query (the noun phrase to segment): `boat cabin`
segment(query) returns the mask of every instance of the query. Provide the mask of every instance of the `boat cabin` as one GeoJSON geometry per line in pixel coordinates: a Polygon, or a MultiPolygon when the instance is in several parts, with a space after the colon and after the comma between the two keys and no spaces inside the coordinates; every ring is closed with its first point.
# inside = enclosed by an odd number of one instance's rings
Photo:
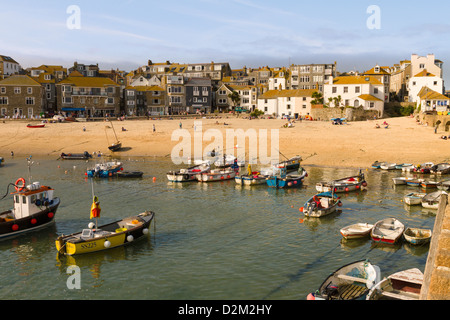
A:
{"type": "Polygon", "coordinates": [[[54,189],[47,186],[40,186],[40,182],[35,182],[27,186],[23,190],[12,193],[14,197],[14,213],[15,219],[20,219],[37,213],[42,211],[42,207],[45,207],[53,203],[53,195],[54,189]]]}

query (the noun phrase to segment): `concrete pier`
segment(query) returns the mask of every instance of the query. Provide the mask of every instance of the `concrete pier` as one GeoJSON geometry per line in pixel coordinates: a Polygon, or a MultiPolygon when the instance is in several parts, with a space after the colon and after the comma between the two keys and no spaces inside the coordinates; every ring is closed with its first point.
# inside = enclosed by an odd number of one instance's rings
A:
{"type": "Polygon", "coordinates": [[[450,300],[450,206],[448,203],[448,195],[444,194],[441,198],[435,222],[424,274],[424,279],[420,295],[420,300],[450,300]]]}

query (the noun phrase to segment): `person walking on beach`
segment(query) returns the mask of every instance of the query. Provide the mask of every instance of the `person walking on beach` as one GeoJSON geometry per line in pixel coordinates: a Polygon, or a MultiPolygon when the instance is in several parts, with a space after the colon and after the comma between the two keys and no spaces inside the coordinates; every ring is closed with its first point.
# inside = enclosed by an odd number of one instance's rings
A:
{"type": "Polygon", "coordinates": [[[182,128],[182,124],[180,120],[179,126],[180,130],[182,128]]]}
{"type": "Polygon", "coordinates": [[[153,124],[153,132],[155,132],[156,131],[155,124],[153,124]]]}

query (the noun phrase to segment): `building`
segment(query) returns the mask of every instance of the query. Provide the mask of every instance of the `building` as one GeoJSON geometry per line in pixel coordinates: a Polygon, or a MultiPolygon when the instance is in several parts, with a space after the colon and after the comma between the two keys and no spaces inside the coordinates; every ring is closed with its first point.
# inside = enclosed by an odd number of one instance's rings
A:
{"type": "Polygon", "coordinates": [[[312,89],[297,89],[291,90],[270,90],[259,96],[258,101],[257,108],[268,115],[273,115],[276,117],[282,117],[287,116],[294,118],[304,117],[311,114],[311,108],[312,94],[318,90],[312,89]]]}
{"type": "Polygon", "coordinates": [[[389,92],[390,92],[391,100],[396,100],[400,102],[408,100],[408,88],[407,90],[409,80],[411,77],[411,72],[412,68],[410,60],[402,60],[399,64],[395,64],[391,69],[390,83],[390,87],[389,92]]]}
{"type": "Polygon", "coordinates": [[[336,77],[336,62],[333,64],[313,64],[295,65],[291,65],[290,70],[290,89],[315,89],[323,93],[323,87],[325,83],[327,83],[330,77],[336,77]]]}
{"type": "Polygon", "coordinates": [[[0,81],[0,114],[2,117],[17,118],[34,118],[43,115],[45,112],[43,105],[44,92],[41,84],[27,75],[11,75],[5,79],[0,81]]]}
{"type": "Polygon", "coordinates": [[[450,110],[450,98],[446,96],[427,87],[422,87],[420,91],[418,92],[416,102],[416,108],[420,108],[420,111],[424,113],[430,111],[435,112],[446,115],[450,110]]]}
{"type": "Polygon", "coordinates": [[[50,114],[56,113],[57,107],[56,84],[67,76],[67,69],[62,66],[48,65],[42,65],[38,67],[27,68],[27,72],[31,77],[42,85],[44,92],[43,107],[46,112],[50,114]]]}
{"type": "Polygon", "coordinates": [[[185,82],[185,78],[181,75],[165,75],[163,83],[167,84],[166,85],[167,99],[167,107],[166,114],[183,114],[187,112],[186,107],[186,101],[185,88],[184,86],[185,82]]]}
{"type": "Polygon", "coordinates": [[[366,110],[377,110],[380,118],[384,114],[385,85],[376,78],[372,76],[341,76],[343,77],[330,78],[329,83],[324,85],[324,103],[331,107],[362,107],[366,110]]]}
{"type": "Polygon", "coordinates": [[[434,54],[429,54],[426,56],[420,56],[416,54],[411,54],[411,75],[415,75],[421,72],[426,69],[429,72],[441,78],[443,77],[442,66],[443,68],[443,61],[436,59],[434,54]]]}
{"type": "Polygon", "coordinates": [[[98,77],[99,75],[99,69],[98,64],[90,64],[92,65],[80,64],[75,61],[74,66],[69,68],[68,70],[69,74],[75,71],[77,71],[81,74],[86,77],[98,77]]]}
{"type": "Polygon", "coordinates": [[[57,90],[58,111],[81,115],[94,117],[117,116],[121,114],[120,106],[121,94],[120,86],[109,78],[103,77],[85,77],[75,70],[65,79],[56,84],[57,90]]]}
{"type": "Polygon", "coordinates": [[[186,100],[186,113],[199,113],[201,112],[206,113],[210,113],[212,109],[213,100],[212,87],[212,82],[210,78],[192,78],[185,84],[186,100]]]}
{"type": "Polygon", "coordinates": [[[166,100],[166,94],[164,89],[159,86],[154,85],[150,86],[129,86],[125,88],[125,111],[126,115],[131,116],[142,116],[147,115],[156,116],[165,114],[166,100]]]}
{"type": "Polygon", "coordinates": [[[0,55],[0,80],[5,78],[13,74],[18,74],[22,69],[19,63],[17,62],[12,58],[8,56],[0,55]]]}
{"type": "Polygon", "coordinates": [[[377,64],[375,67],[363,73],[363,76],[370,76],[376,79],[380,82],[384,84],[384,102],[387,103],[390,101],[390,94],[389,96],[390,88],[390,80],[391,74],[384,68],[386,67],[381,67],[377,64]]]}
{"type": "Polygon", "coordinates": [[[444,89],[444,84],[443,79],[431,73],[426,69],[423,69],[422,71],[417,74],[413,77],[409,79],[408,88],[409,95],[407,100],[410,102],[417,102],[419,98],[419,92],[425,87],[438,93],[443,95],[444,89]]]}

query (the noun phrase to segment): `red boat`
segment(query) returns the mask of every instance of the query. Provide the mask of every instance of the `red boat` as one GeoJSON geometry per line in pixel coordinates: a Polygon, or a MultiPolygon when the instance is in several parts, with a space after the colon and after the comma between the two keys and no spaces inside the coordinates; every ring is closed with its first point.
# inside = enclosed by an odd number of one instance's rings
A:
{"type": "Polygon", "coordinates": [[[41,128],[45,127],[45,124],[40,124],[34,125],[28,124],[27,127],[30,128],[41,128]]]}

